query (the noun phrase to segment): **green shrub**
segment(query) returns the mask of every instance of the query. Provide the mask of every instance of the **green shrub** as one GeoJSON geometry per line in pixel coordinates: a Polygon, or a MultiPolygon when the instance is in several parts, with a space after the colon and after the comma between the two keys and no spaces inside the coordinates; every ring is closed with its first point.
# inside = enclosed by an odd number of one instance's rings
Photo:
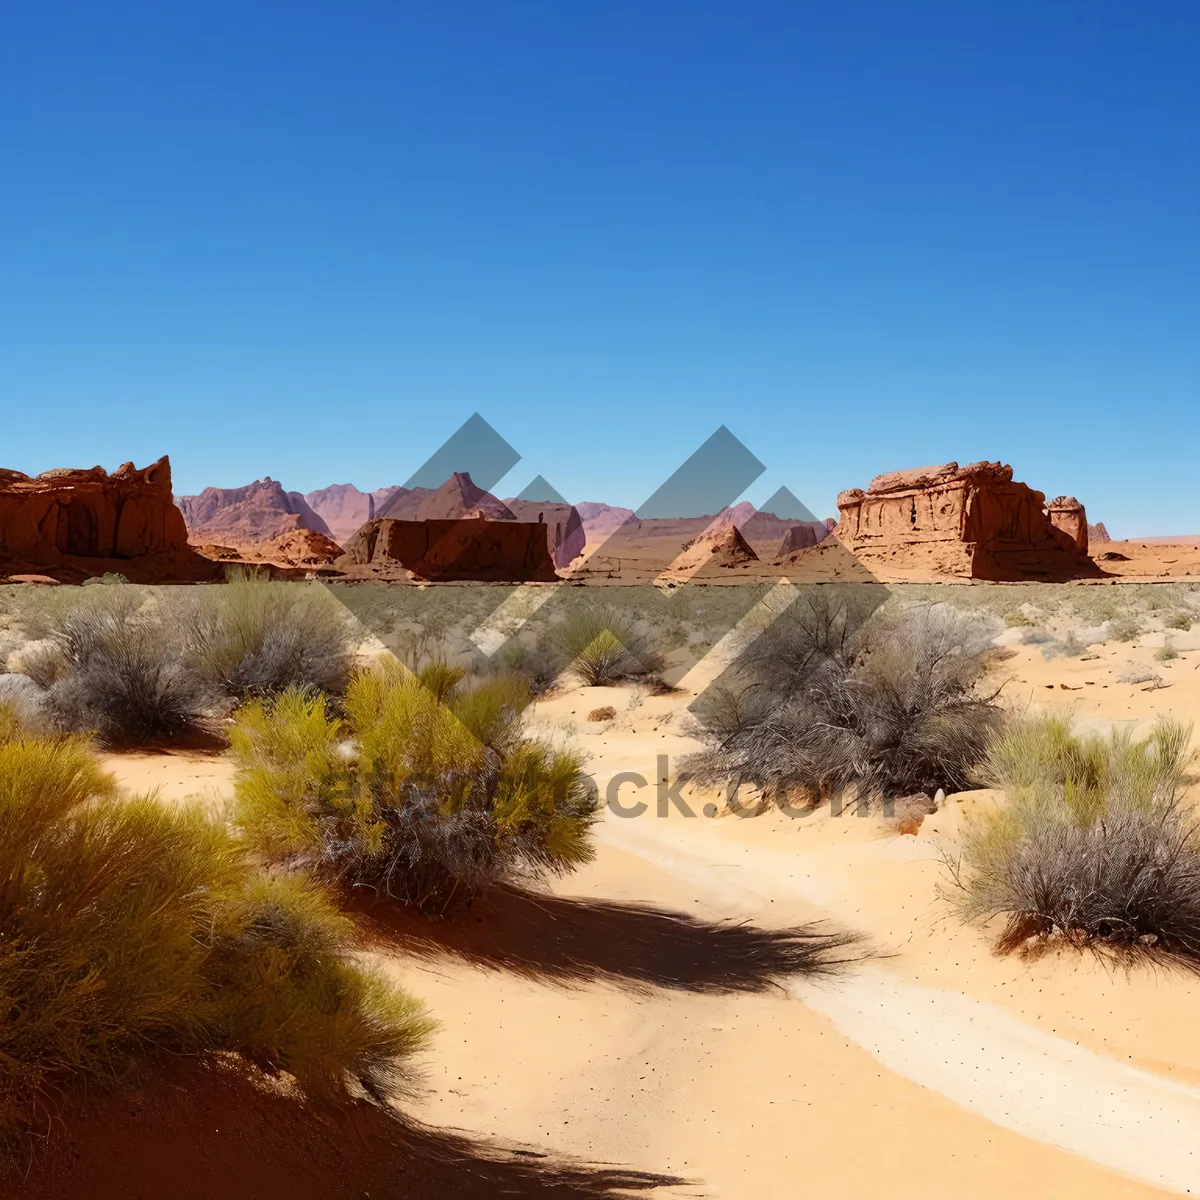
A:
{"type": "Polygon", "coordinates": [[[591,686],[606,686],[656,672],[662,665],[660,657],[652,650],[633,622],[610,605],[583,604],[569,610],[550,630],[551,643],[565,659],[567,668],[585,684],[591,686]]]}
{"type": "Polygon", "coordinates": [[[344,884],[368,886],[429,911],[442,912],[494,882],[543,873],[568,871],[593,856],[586,834],[596,812],[578,757],[524,737],[518,716],[527,698],[523,681],[504,677],[458,684],[439,698],[394,662],[354,676],[345,694],[345,721],[330,714],[323,696],[291,689],[273,700],[252,702],[239,711],[231,739],[237,766],[238,819],[245,832],[270,860],[309,865],[344,884]]]}
{"type": "Polygon", "coordinates": [[[353,930],[310,879],[264,876],[222,824],[197,810],[164,806],[151,797],[121,798],[83,739],[42,739],[10,735],[0,741],[0,999],[6,1019],[0,1027],[0,1113],[11,1130],[45,1122],[49,1097],[76,1079],[118,1076],[133,1059],[157,1053],[234,1052],[269,1070],[290,1072],[309,1093],[342,1098],[353,1079],[375,1093],[390,1085],[403,1057],[419,1046],[429,1027],[416,1004],[355,964],[353,930]]]}
{"type": "Polygon", "coordinates": [[[1182,804],[1184,777],[1190,758],[1188,729],[1164,720],[1146,737],[1136,741],[1127,730],[1107,736],[1079,737],[1061,717],[1038,717],[1014,722],[993,742],[979,781],[1006,790],[1007,803],[966,830],[961,859],[952,865],[955,887],[949,895],[965,918],[980,921],[1004,917],[999,947],[1007,951],[1057,935],[1081,945],[1105,948],[1150,946],[1192,960],[1200,960],[1200,848],[1195,821],[1182,804]]]}

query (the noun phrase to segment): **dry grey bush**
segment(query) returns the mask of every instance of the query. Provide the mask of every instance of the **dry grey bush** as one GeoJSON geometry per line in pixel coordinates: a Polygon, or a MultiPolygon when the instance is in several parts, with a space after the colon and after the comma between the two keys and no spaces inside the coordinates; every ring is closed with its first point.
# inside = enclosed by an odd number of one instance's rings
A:
{"type": "Polygon", "coordinates": [[[1106,737],[1073,735],[1067,721],[1053,716],[1014,721],[992,745],[979,779],[1006,791],[1008,803],[969,827],[960,859],[949,861],[954,886],[946,893],[966,919],[983,922],[1003,916],[1005,923],[998,942],[1001,950],[1035,947],[1053,936],[1098,949],[1170,955],[1194,965],[1200,964],[1200,830],[1183,797],[1190,731],[1174,722],[1161,721],[1148,737],[1135,741],[1127,730],[1106,737]]]}
{"type": "Polygon", "coordinates": [[[842,589],[825,586],[808,590],[746,650],[738,666],[739,683],[715,690],[702,716],[710,746],[684,764],[686,774],[704,783],[751,783],[779,802],[797,791],[811,802],[853,790],[863,797],[887,798],[911,793],[961,789],[1001,719],[997,705],[977,691],[991,634],[978,620],[943,607],[922,607],[891,614],[877,610],[877,589],[858,586],[842,589]]]}

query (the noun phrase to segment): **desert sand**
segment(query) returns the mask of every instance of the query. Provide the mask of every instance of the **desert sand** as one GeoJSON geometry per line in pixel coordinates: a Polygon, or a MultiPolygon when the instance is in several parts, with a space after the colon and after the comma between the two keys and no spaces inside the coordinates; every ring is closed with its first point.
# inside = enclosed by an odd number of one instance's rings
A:
{"type": "MultiPolygon", "coordinates": [[[[996,796],[983,791],[954,795],[910,837],[879,816],[821,809],[809,817],[710,815],[722,798],[683,788],[680,794],[696,816],[657,816],[656,767],[697,747],[687,731],[687,704],[706,680],[695,671],[676,693],[657,697],[633,688],[564,688],[530,710],[534,725],[583,745],[602,793],[617,772],[641,773],[647,789],[625,783],[621,803],[650,802],[642,817],[602,814],[596,862],[552,886],[541,900],[502,895],[480,903],[463,922],[402,922],[381,962],[404,987],[425,998],[441,1024],[414,1095],[397,1100],[403,1112],[439,1128],[686,1179],[658,1194],[713,1197],[982,1196],[1132,1197],[1200,1191],[1200,978],[1165,969],[1122,970],[1067,949],[1029,960],[994,955],[989,932],[960,925],[937,892],[961,825],[996,796]],[[702,952],[645,904],[711,923],[750,921],[773,929],[817,920],[862,934],[861,958],[832,979],[774,986],[737,961],[702,952]],[[589,722],[588,713],[608,705],[616,716],[589,722]]],[[[1075,657],[1049,656],[1045,643],[1014,627],[992,672],[1010,706],[1067,710],[1086,728],[1145,722],[1164,712],[1192,722],[1200,712],[1200,635],[1173,634],[1179,658],[1156,662],[1162,632],[1092,646],[1075,657]],[[1119,683],[1133,665],[1158,674],[1159,682],[1119,683]]],[[[212,756],[137,754],[108,759],[123,784],[178,800],[219,798],[232,784],[228,763],[212,756]]]]}

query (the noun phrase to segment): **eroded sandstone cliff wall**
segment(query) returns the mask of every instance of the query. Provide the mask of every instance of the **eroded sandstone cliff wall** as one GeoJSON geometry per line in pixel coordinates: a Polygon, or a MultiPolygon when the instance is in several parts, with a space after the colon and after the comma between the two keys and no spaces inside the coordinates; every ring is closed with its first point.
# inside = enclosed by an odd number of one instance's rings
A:
{"type": "Polygon", "coordinates": [[[1044,494],[1012,478],[1012,467],[996,462],[982,462],[960,467],[955,463],[878,475],[866,490],[854,489],[840,494],[838,536],[867,567],[886,573],[1005,580],[1065,578],[1096,571],[1087,554],[1087,525],[1084,507],[1071,497],[1061,497],[1047,506],[1044,494]]]}
{"type": "Polygon", "coordinates": [[[50,470],[34,477],[10,470],[0,470],[0,562],[6,575],[24,571],[74,578],[112,571],[143,582],[216,578],[220,569],[190,550],[184,517],[173,501],[169,458],[140,469],[128,462],[109,475],[103,468],[50,470]]]}

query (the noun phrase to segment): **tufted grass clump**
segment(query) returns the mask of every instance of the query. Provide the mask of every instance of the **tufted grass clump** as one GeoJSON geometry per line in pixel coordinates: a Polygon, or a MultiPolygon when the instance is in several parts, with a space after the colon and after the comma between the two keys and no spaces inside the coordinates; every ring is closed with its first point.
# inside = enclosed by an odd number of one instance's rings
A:
{"type": "Polygon", "coordinates": [[[1189,729],[1163,719],[1141,740],[1122,730],[1105,737],[1076,735],[1062,717],[1045,716],[1013,721],[993,743],[980,773],[980,781],[1005,790],[1006,803],[968,829],[960,860],[951,864],[955,886],[947,893],[965,918],[981,922],[1003,918],[999,949],[1033,948],[1052,937],[1102,950],[1158,951],[1200,965],[1200,831],[1182,796],[1191,757],[1189,729]]]}
{"type": "Polygon", "coordinates": [[[289,1073],[310,1096],[349,1098],[356,1083],[376,1095],[393,1084],[405,1057],[420,1046],[430,1028],[417,1004],[356,963],[354,930],[311,878],[265,874],[220,822],[195,809],[165,806],[152,796],[122,797],[83,738],[31,736],[9,726],[0,737],[0,998],[7,1018],[0,1026],[0,1127],[11,1133],[46,1126],[56,1098],[89,1079],[116,1081],[138,1062],[164,1054],[234,1053],[268,1071],[289,1073]]]}
{"type": "Polygon", "coordinates": [[[1168,662],[1176,660],[1180,658],[1180,653],[1175,647],[1171,639],[1168,636],[1164,641],[1164,645],[1157,650],[1154,655],[1155,660],[1159,662],[1168,662]]]}
{"type": "Polygon", "coordinates": [[[252,701],[240,710],[230,739],[238,766],[237,818],[245,833],[270,861],[311,868],[345,886],[364,886],[430,913],[444,913],[494,883],[569,871],[593,857],[587,834],[597,810],[577,755],[526,737],[519,716],[529,699],[525,682],[515,677],[462,680],[439,667],[422,681],[393,661],[355,675],[345,692],[342,717],[335,715],[322,695],[291,688],[273,699],[252,701]]]}
{"type": "Polygon", "coordinates": [[[289,686],[310,687],[332,692],[340,691],[348,677],[351,659],[351,622],[348,612],[322,585],[237,579],[222,587],[192,590],[177,607],[186,630],[184,653],[188,662],[210,686],[237,700],[277,692],[289,686]]]}
{"type": "Polygon", "coordinates": [[[548,630],[551,643],[566,662],[567,668],[584,684],[590,686],[609,686],[654,673],[661,668],[661,660],[631,619],[611,605],[582,604],[569,610],[548,630]]]}

